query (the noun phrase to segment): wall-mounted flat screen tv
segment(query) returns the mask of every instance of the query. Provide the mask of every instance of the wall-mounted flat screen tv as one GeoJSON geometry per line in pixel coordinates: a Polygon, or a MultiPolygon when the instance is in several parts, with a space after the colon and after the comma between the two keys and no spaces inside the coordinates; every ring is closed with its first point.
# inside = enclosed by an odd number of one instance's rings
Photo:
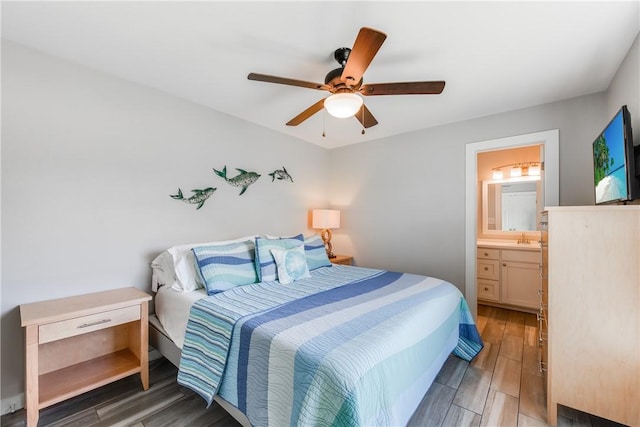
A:
{"type": "Polygon", "coordinates": [[[596,205],[630,201],[640,197],[640,188],[639,181],[635,174],[634,150],[630,117],[627,107],[623,106],[617,113],[593,143],[594,184],[596,205]]]}

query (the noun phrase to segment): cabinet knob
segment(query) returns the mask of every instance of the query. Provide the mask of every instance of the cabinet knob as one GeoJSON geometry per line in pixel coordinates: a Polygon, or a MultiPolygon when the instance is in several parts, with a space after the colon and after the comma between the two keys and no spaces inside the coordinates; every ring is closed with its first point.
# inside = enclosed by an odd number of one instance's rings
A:
{"type": "Polygon", "coordinates": [[[484,269],[486,271],[488,271],[488,267],[485,266],[484,269]]]}
{"type": "Polygon", "coordinates": [[[486,251],[484,254],[484,256],[488,256],[489,255],[486,251]]]}
{"type": "Polygon", "coordinates": [[[505,263],[504,263],[501,265],[505,267],[508,265],[505,263]]]}
{"type": "Polygon", "coordinates": [[[489,290],[487,286],[486,288],[485,286],[484,291],[488,291],[489,290]]]}

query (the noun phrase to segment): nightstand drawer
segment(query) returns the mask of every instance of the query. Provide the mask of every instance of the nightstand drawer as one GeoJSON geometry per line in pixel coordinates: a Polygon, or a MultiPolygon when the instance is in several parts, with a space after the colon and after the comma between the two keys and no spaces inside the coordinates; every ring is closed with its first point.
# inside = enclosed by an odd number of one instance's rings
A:
{"type": "Polygon", "coordinates": [[[139,320],[141,315],[140,310],[140,305],[136,305],[118,309],[56,322],[47,324],[40,325],[38,331],[38,340],[39,344],[47,343],[61,339],[83,334],[94,331],[115,326],[121,324],[139,320]]]}
{"type": "Polygon", "coordinates": [[[334,257],[329,259],[332,264],[351,265],[352,265],[352,261],[353,257],[345,255],[337,255],[334,257]]]}

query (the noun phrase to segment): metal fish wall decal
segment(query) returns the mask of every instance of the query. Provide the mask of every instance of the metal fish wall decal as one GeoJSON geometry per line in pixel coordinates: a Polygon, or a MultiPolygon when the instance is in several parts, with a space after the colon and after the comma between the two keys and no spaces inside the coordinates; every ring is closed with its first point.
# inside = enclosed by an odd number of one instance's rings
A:
{"type": "Polygon", "coordinates": [[[200,209],[204,204],[207,199],[218,189],[209,187],[204,189],[195,189],[191,190],[193,194],[190,198],[185,198],[180,188],[178,190],[178,194],[174,195],[170,195],[170,197],[176,200],[180,200],[186,203],[191,204],[197,204],[196,210],[200,209]]]}
{"type": "Polygon", "coordinates": [[[244,194],[248,187],[259,179],[261,175],[255,172],[249,172],[242,169],[236,168],[239,173],[238,175],[232,178],[227,178],[227,175],[226,164],[221,172],[213,168],[214,172],[219,176],[223,178],[229,184],[236,187],[243,187],[239,195],[244,194]]]}
{"type": "Polygon", "coordinates": [[[288,180],[293,183],[293,180],[291,176],[287,171],[285,167],[283,165],[282,169],[275,170],[274,172],[267,174],[272,177],[272,182],[276,181],[275,180],[275,179],[282,180],[288,180]]]}

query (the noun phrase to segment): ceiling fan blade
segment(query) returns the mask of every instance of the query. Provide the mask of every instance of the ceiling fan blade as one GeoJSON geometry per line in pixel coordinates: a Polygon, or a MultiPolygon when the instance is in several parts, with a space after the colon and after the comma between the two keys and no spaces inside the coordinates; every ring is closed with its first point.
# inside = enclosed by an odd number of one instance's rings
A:
{"type": "Polygon", "coordinates": [[[342,82],[352,86],[357,84],[361,80],[363,75],[386,38],[386,34],[370,28],[364,27],[360,30],[352,48],[341,76],[342,82]]]}
{"type": "Polygon", "coordinates": [[[294,86],[308,88],[320,90],[330,90],[329,86],[322,84],[311,82],[287,78],[255,73],[250,73],[247,79],[252,80],[280,84],[294,86]]]}
{"type": "Polygon", "coordinates": [[[363,85],[359,90],[360,93],[365,96],[384,95],[396,95],[419,94],[440,94],[443,90],[445,86],[445,81],[431,81],[429,82],[413,82],[391,83],[376,83],[363,85]]]}
{"type": "Polygon", "coordinates": [[[285,124],[288,126],[296,126],[298,125],[307,119],[324,108],[324,100],[326,99],[322,99],[317,102],[292,119],[285,124]]]}
{"type": "Polygon", "coordinates": [[[363,126],[364,128],[368,128],[379,124],[368,108],[363,104],[360,109],[355,115],[358,120],[363,126]]]}

